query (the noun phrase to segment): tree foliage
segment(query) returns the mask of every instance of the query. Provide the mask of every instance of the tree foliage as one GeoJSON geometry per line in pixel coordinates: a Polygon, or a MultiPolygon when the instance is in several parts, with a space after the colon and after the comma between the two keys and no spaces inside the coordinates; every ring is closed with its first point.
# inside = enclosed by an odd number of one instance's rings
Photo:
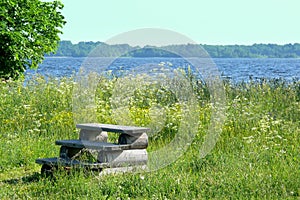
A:
{"type": "Polygon", "coordinates": [[[57,47],[59,39],[59,34],[62,33],[60,29],[65,23],[64,18],[60,11],[63,7],[62,3],[58,1],[48,2],[43,2],[39,0],[0,0],[0,78],[6,79],[11,78],[16,79],[23,75],[26,68],[37,68],[39,63],[43,61],[45,53],[49,53],[55,51],[57,47]]]}

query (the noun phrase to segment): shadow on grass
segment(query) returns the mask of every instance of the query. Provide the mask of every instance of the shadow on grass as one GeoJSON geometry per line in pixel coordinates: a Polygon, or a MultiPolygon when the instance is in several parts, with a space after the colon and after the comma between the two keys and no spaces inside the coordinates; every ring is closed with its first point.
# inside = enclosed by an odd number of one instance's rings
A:
{"type": "Polygon", "coordinates": [[[0,181],[0,183],[3,183],[11,185],[24,184],[28,184],[38,182],[43,180],[47,180],[51,182],[56,182],[58,177],[75,177],[81,175],[82,175],[87,178],[93,176],[91,177],[97,176],[97,172],[99,175],[99,171],[95,170],[88,171],[83,169],[73,169],[72,171],[70,170],[61,170],[54,173],[48,173],[46,174],[35,172],[30,175],[18,178],[8,179],[0,181]]]}
{"type": "Polygon", "coordinates": [[[21,183],[25,183],[26,184],[40,181],[44,176],[43,177],[40,173],[36,172],[30,175],[19,178],[4,180],[0,182],[12,185],[16,185],[21,183]]]}

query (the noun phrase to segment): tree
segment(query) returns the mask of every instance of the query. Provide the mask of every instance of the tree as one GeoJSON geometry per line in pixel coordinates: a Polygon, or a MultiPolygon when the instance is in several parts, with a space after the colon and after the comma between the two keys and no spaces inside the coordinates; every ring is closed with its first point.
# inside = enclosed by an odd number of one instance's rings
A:
{"type": "Polygon", "coordinates": [[[65,23],[64,18],[60,11],[63,7],[62,3],[58,1],[48,2],[43,2],[39,0],[0,0],[0,79],[6,79],[11,78],[16,79],[23,75],[27,67],[28,68],[37,68],[38,64],[42,62],[44,58],[44,54],[54,52],[57,47],[59,39],[59,34],[62,33],[60,29],[65,23]]]}
{"type": "Polygon", "coordinates": [[[73,45],[71,41],[60,41],[58,47],[58,48],[55,54],[53,53],[49,54],[49,56],[54,56],[52,55],[59,56],[72,56],[73,49],[73,45]]]}

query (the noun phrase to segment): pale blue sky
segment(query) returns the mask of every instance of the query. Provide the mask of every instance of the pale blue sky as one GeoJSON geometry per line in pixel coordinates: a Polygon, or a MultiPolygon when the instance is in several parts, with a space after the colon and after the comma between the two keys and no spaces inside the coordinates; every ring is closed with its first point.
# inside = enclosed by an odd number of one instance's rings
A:
{"type": "Polygon", "coordinates": [[[300,0],[184,0],[92,0],[61,0],[64,5],[63,13],[67,22],[63,30],[62,40],[70,40],[74,43],[81,41],[105,41],[116,35],[124,32],[142,28],[159,28],[168,29],[182,34],[201,44],[242,44],[265,43],[276,43],[280,44],[293,43],[300,43],[300,0]]]}

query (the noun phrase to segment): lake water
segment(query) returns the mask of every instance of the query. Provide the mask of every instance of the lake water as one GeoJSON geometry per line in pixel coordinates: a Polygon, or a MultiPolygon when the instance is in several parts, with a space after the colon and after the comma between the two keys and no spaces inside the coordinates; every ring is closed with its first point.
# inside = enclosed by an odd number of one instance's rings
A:
{"type": "MultiPolygon", "coordinates": [[[[285,59],[271,58],[262,59],[244,58],[217,58],[213,60],[223,78],[229,79],[234,82],[248,81],[251,76],[253,79],[268,78],[266,79],[279,78],[289,81],[296,79],[300,80],[300,59],[289,58],[285,59]]],[[[60,57],[46,57],[44,61],[37,70],[27,70],[26,75],[28,78],[30,74],[40,74],[46,76],[60,77],[73,75],[77,73],[82,65],[86,60],[86,58],[60,57]]],[[[172,67],[181,67],[190,64],[185,59],[179,58],[119,58],[110,65],[109,69],[117,71],[120,68],[127,70],[139,66],[143,66],[147,67],[148,64],[172,63],[172,67]]]]}

